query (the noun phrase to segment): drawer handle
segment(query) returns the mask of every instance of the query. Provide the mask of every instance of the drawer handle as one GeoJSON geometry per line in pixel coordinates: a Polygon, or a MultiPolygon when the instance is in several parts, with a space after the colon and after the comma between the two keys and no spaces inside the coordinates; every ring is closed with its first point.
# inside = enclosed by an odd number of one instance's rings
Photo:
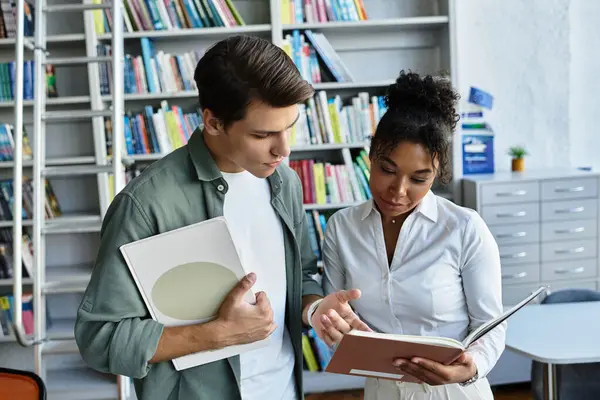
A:
{"type": "Polygon", "coordinates": [[[507,233],[501,234],[497,234],[497,238],[508,238],[525,237],[527,234],[527,232],[521,231],[523,232],[507,233]]]}
{"type": "Polygon", "coordinates": [[[508,255],[501,255],[500,258],[510,258],[512,259],[523,258],[527,256],[527,252],[518,252],[520,253],[516,253],[508,255]]]}
{"type": "Polygon", "coordinates": [[[584,251],[585,250],[584,246],[583,246],[572,249],[569,249],[555,250],[555,253],[558,254],[569,254],[580,253],[584,251]]]}
{"type": "Polygon", "coordinates": [[[555,230],[555,233],[560,234],[579,233],[586,231],[584,227],[579,227],[577,228],[569,229],[555,230]]]}
{"type": "Polygon", "coordinates": [[[553,271],[557,274],[576,274],[581,273],[585,271],[585,267],[577,267],[579,268],[571,269],[556,269],[553,271]]]}
{"type": "Polygon", "coordinates": [[[527,191],[525,190],[515,190],[517,191],[509,192],[500,192],[496,193],[496,196],[500,197],[519,196],[523,196],[527,194],[527,191]]]}
{"type": "Polygon", "coordinates": [[[502,279],[520,279],[524,278],[528,275],[527,272],[521,272],[519,273],[507,275],[502,275],[502,279]]]}
{"type": "Polygon", "coordinates": [[[520,212],[510,213],[499,213],[498,212],[497,217],[501,218],[514,217],[523,217],[527,215],[526,211],[518,211],[520,212]]]}
{"type": "Polygon", "coordinates": [[[558,193],[572,193],[584,191],[585,187],[583,186],[577,186],[579,187],[569,188],[555,188],[555,192],[558,193]]]}
{"type": "Polygon", "coordinates": [[[571,208],[563,209],[559,209],[555,210],[555,213],[559,214],[574,213],[579,213],[584,211],[585,209],[586,208],[582,206],[580,207],[571,208]]]}

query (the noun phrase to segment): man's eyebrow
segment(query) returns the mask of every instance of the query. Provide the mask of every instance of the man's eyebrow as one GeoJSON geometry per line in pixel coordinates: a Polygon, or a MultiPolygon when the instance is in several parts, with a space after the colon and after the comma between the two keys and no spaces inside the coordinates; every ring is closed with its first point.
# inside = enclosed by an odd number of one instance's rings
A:
{"type": "Polygon", "coordinates": [[[431,169],[420,169],[422,170],[418,170],[413,173],[420,174],[427,173],[431,173],[434,171],[431,169]]]}
{"type": "MultiPolygon", "coordinates": [[[[276,134],[280,133],[280,131],[276,131],[260,130],[254,130],[255,133],[270,134],[276,134]]],[[[297,123],[300,117],[300,113],[298,113],[294,121],[287,127],[284,129],[288,129],[290,128],[295,124],[297,123]]]]}

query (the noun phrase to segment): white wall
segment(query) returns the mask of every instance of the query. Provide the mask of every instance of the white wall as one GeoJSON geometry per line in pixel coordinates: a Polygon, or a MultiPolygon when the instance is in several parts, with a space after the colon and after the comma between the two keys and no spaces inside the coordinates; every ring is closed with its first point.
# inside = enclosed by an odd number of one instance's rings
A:
{"type": "Polygon", "coordinates": [[[600,2],[593,0],[509,0],[505,1],[485,0],[474,1],[455,0],[458,80],[462,96],[467,97],[469,86],[476,86],[494,95],[494,108],[486,115],[496,134],[495,147],[496,170],[507,170],[511,167],[506,151],[512,144],[524,144],[531,154],[526,161],[527,168],[539,168],[573,166],[591,166],[600,170],[600,140],[598,136],[597,121],[600,117],[600,101],[596,98],[600,92],[600,54],[595,50],[600,38],[600,2]]]}
{"type": "Polygon", "coordinates": [[[570,10],[571,54],[570,93],[570,134],[571,139],[570,152],[571,160],[574,165],[586,164],[592,166],[596,169],[600,169],[600,131],[599,127],[600,115],[600,54],[597,49],[600,42],[600,1],[590,0],[571,0],[570,10]]]}

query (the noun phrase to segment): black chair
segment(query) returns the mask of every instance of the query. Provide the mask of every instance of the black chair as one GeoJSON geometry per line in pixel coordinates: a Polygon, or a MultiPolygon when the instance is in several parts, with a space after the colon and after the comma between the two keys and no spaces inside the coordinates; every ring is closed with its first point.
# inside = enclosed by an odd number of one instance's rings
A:
{"type": "Polygon", "coordinates": [[[0,400],[46,400],[46,388],[44,383],[38,375],[32,372],[5,368],[0,368],[0,400]]]}
{"type": "MultiPolygon", "coordinates": [[[[600,363],[588,363],[584,364],[578,364],[556,365],[556,385],[558,393],[558,397],[562,400],[596,400],[600,399],[600,363]]],[[[565,289],[551,293],[542,300],[541,304],[551,304],[596,301],[600,301],[600,292],[587,289],[565,289]]],[[[531,384],[533,395],[535,400],[544,400],[544,374],[545,370],[544,364],[533,360],[531,370],[531,384]]],[[[590,318],[598,318],[598,316],[590,316],[590,318]]]]}

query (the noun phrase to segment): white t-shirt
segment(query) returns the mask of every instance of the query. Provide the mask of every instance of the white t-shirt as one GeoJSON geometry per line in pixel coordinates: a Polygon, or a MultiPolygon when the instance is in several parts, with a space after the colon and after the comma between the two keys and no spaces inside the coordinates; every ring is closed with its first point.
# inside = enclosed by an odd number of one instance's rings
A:
{"type": "Polygon", "coordinates": [[[294,353],[289,333],[285,325],[285,314],[287,286],[283,229],[279,218],[271,204],[271,193],[268,181],[254,176],[246,171],[240,173],[221,173],[228,184],[228,190],[225,196],[224,207],[224,215],[230,227],[234,242],[238,248],[242,262],[249,271],[256,273],[257,280],[253,288],[255,292],[264,291],[267,295],[274,313],[274,318],[277,328],[270,338],[270,344],[266,347],[254,350],[240,355],[241,369],[241,391],[243,400],[297,400],[293,373],[294,367],[294,353]]]}

